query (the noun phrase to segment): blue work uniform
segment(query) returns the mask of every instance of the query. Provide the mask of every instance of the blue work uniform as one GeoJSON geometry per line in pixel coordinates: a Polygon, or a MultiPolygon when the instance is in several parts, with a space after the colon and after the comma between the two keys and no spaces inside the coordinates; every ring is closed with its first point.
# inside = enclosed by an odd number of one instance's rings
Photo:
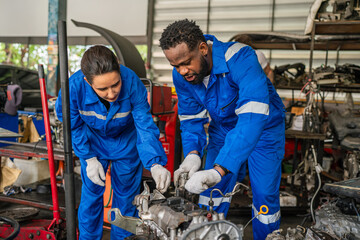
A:
{"type": "MultiPolygon", "coordinates": [[[[267,214],[260,215],[253,220],[254,240],[265,239],[268,233],[279,228],[280,220],[279,188],[281,176],[281,162],[284,154],[285,132],[284,119],[285,115],[284,105],[260,65],[254,50],[250,47],[241,43],[231,42],[225,43],[218,41],[213,35],[205,35],[206,40],[212,42],[212,58],[213,64],[207,87],[203,84],[191,85],[174,68],[173,73],[173,79],[179,101],[178,106],[179,116],[181,123],[183,150],[185,157],[191,150],[196,150],[202,155],[207,144],[207,152],[205,169],[211,169],[216,163],[231,171],[215,186],[205,191],[200,195],[199,204],[207,206],[210,198],[210,193],[213,188],[219,188],[224,194],[232,191],[237,179],[239,171],[244,168],[247,159],[253,194],[253,216],[258,214],[262,205],[266,205],[269,210],[267,214]],[[209,115],[211,120],[208,129],[209,139],[208,146],[204,126],[209,120],[209,115]]],[[[231,198],[223,198],[218,192],[213,191],[214,211],[227,213],[230,205],[231,198]]],[[[261,210],[265,213],[265,207],[261,210]]]]}
{"type": "MultiPolygon", "coordinates": [[[[113,190],[113,197],[112,208],[119,208],[123,216],[137,216],[136,207],[132,205],[132,200],[140,191],[143,166],[149,170],[154,162],[164,166],[167,161],[165,153],[159,140],[159,131],[153,121],[147,99],[147,92],[145,86],[132,70],[120,64],[120,72],[122,84],[120,93],[116,101],[110,103],[109,109],[106,108],[92,88],[86,81],[82,72],[78,71],[70,77],[69,82],[70,105],[72,144],[75,154],[80,158],[81,164],[82,189],[80,206],[78,212],[80,239],[101,239],[103,230],[103,195],[105,188],[93,183],[87,176],[86,170],[87,164],[86,160],[91,158],[96,157],[103,166],[105,173],[111,160],[111,182],[113,190]]],[[[122,239],[132,234],[116,226],[112,226],[111,233],[111,239],[122,239]]],[[[62,121],[61,90],[55,106],[58,118],[62,121]]]]}

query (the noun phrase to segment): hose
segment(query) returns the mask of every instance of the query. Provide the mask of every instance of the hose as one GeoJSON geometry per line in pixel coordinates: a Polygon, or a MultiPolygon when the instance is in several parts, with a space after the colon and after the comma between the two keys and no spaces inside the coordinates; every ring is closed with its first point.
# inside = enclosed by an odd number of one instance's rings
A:
{"type": "Polygon", "coordinates": [[[261,214],[259,212],[257,215],[252,218],[252,219],[247,222],[243,229],[243,232],[249,224],[250,223],[257,217],[261,214]]]}
{"type": "Polygon", "coordinates": [[[321,180],[320,173],[322,170],[321,166],[319,164],[318,166],[316,154],[314,147],[314,145],[311,145],[312,152],[314,157],[315,167],[316,173],[318,180],[318,187],[311,200],[310,207],[311,214],[313,222],[316,223],[314,211],[313,206],[314,199],[315,199],[321,187],[321,180]]]}
{"type": "MultiPolygon", "coordinates": [[[[6,223],[11,225],[13,229],[13,232],[7,237],[3,240],[10,240],[15,239],[18,235],[20,231],[20,227],[19,222],[10,217],[0,216],[0,221],[2,221],[6,223]]],[[[0,239],[2,239],[1,237],[0,239]]]]}
{"type": "Polygon", "coordinates": [[[112,196],[112,185],[111,185],[109,198],[107,204],[103,207],[106,208],[109,206],[112,196]]]}
{"type": "Polygon", "coordinates": [[[232,191],[232,192],[227,193],[224,195],[220,189],[216,188],[212,189],[210,193],[210,197],[209,204],[210,211],[213,211],[213,206],[214,202],[212,200],[213,196],[213,192],[215,191],[219,192],[220,195],[222,195],[222,197],[227,198],[231,196],[232,196],[240,191],[240,186],[242,186],[248,190],[250,189],[250,188],[242,183],[238,183],[240,182],[236,183],[232,191]],[[239,186],[239,190],[238,188],[239,186]]]}

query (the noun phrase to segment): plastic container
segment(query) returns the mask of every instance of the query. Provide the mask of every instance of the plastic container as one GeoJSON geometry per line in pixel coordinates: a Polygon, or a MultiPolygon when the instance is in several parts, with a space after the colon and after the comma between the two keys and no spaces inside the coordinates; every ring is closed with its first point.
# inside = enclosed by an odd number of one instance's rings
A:
{"type": "Polygon", "coordinates": [[[22,171],[19,177],[14,184],[14,185],[18,186],[22,185],[26,185],[42,180],[49,178],[50,178],[48,160],[36,158],[33,158],[29,160],[14,158],[14,163],[18,169],[19,168],[22,171]]]}

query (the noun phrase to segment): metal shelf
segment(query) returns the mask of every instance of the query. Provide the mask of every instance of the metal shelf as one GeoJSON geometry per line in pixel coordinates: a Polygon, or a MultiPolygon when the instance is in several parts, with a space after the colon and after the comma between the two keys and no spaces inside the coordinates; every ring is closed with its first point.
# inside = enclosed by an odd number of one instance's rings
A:
{"type": "Polygon", "coordinates": [[[314,22],[315,30],[315,35],[348,35],[352,34],[356,35],[360,35],[360,21],[324,21],[322,22],[316,21],[314,22]]]}
{"type": "MultiPolygon", "coordinates": [[[[315,22],[315,28],[320,28],[321,32],[326,32],[330,35],[315,34],[314,38],[314,50],[338,50],[339,48],[342,50],[360,50],[360,31],[357,31],[360,25],[357,21],[348,23],[332,25],[328,22],[315,22]],[[351,28],[350,34],[343,31],[345,30],[351,28]],[[336,26],[342,28],[341,30],[336,30],[336,26]],[[346,27],[347,24],[351,27],[346,27]]],[[[306,35],[292,34],[280,32],[242,32],[230,38],[230,41],[234,41],[239,35],[248,35],[252,40],[252,46],[257,49],[289,50],[311,50],[311,46],[312,40],[311,35],[306,35]]]]}
{"type": "MultiPolygon", "coordinates": [[[[359,36],[359,40],[330,40],[332,39],[324,40],[320,40],[322,41],[316,40],[314,43],[314,50],[360,50],[360,34],[359,36]]],[[[252,45],[257,49],[261,49],[284,50],[311,50],[311,41],[309,40],[310,41],[305,43],[273,42],[257,42],[252,45]]]]}
{"type": "Polygon", "coordinates": [[[338,85],[334,84],[336,85],[321,85],[320,88],[321,91],[335,92],[339,92],[356,93],[360,93],[360,84],[342,85],[338,85]]]}
{"type": "MultiPolygon", "coordinates": [[[[356,93],[360,93],[360,84],[353,84],[349,85],[339,84],[331,84],[327,85],[319,85],[319,89],[320,91],[331,92],[339,92],[356,93]]],[[[277,89],[298,90],[302,90],[302,86],[286,86],[278,85],[274,87],[277,89]]]]}
{"type": "MultiPolygon", "coordinates": [[[[311,35],[310,57],[309,62],[309,77],[312,78],[313,76],[312,66],[313,64],[313,51],[318,49],[315,48],[316,44],[316,36],[327,35],[331,35],[335,38],[340,35],[344,36],[336,49],[338,54],[340,50],[344,50],[344,46],[347,40],[356,41],[345,46],[349,49],[345,50],[357,50],[360,44],[360,21],[346,21],[342,20],[340,21],[314,21],[312,30],[311,35]]],[[[329,48],[325,50],[330,50],[329,48]]],[[[338,62],[338,57],[336,62],[338,62]]]]}

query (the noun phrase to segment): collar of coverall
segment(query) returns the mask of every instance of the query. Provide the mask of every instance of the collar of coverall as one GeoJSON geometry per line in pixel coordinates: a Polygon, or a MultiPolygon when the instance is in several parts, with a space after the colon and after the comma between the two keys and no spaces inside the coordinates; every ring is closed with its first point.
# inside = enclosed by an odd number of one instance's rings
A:
{"type": "Polygon", "coordinates": [[[211,41],[213,46],[212,47],[212,62],[213,60],[212,69],[212,74],[219,74],[228,73],[229,71],[225,58],[225,51],[228,49],[224,49],[222,43],[216,39],[216,37],[212,35],[204,34],[205,38],[207,41],[211,41]]]}
{"type": "MultiPolygon", "coordinates": [[[[100,102],[99,98],[95,92],[89,84],[84,79],[86,99],[85,97],[85,104],[93,104],[98,102],[99,100],[100,102]]],[[[128,97],[128,93],[126,93],[124,83],[124,81],[122,81],[122,85],[120,93],[117,99],[114,103],[122,100],[128,97]]],[[[121,67],[120,68],[121,70],[121,67]]]]}

